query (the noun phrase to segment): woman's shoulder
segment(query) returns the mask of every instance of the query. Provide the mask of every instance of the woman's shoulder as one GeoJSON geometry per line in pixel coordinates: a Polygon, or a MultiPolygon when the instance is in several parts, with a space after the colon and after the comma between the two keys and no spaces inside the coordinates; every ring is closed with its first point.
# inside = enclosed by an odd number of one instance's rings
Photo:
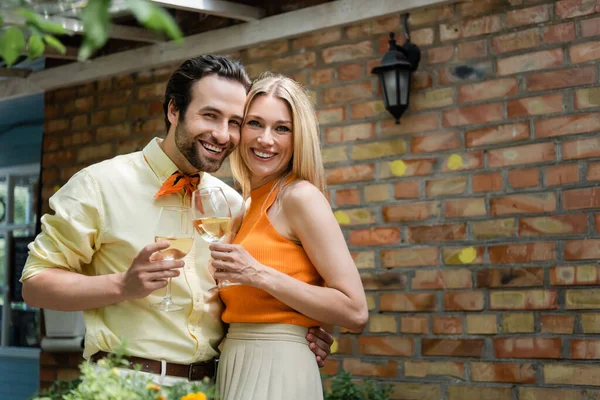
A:
{"type": "Polygon", "coordinates": [[[323,199],[326,201],[324,194],[314,185],[308,181],[304,180],[296,179],[286,185],[281,189],[280,196],[284,211],[287,209],[292,208],[296,209],[313,206],[318,200],[323,199]]]}

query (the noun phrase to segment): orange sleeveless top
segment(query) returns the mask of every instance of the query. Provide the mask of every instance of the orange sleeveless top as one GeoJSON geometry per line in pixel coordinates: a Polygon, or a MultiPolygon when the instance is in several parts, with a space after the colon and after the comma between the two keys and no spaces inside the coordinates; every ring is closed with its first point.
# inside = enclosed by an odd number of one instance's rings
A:
{"type": "MultiPolygon", "coordinates": [[[[271,190],[277,181],[273,181],[252,191],[250,195],[251,203],[233,243],[242,245],[257,261],[266,266],[273,268],[294,278],[312,285],[323,286],[324,282],[302,247],[278,233],[271,223],[267,215],[267,211],[276,199],[279,190],[271,190]]],[[[220,292],[221,299],[226,306],[221,319],[226,323],[276,323],[297,325],[307,327],[322,325],[319,321],[314,320],[301,314],[264,291],[250,286],[241,285],[232,287],[220,292]]]]}

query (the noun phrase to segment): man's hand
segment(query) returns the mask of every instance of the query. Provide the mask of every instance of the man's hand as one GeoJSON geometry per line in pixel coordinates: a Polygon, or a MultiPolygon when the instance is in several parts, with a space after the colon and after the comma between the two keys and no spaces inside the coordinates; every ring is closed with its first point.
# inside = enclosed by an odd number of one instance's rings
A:
{"type": "Polygon", "coordinates": [[[183,260],[166,260],[157,252],[168,248],[170,243],[163,241],[146,246],[137,254],[128,270],[123,273],[123,294],[126,299],[135,299],[147,297],[151,293],[167,285],[167,279],[179,276],[180,272],[178,269],[184,266],[183,260]]]}
{"type": "Polygon", "coordinates": [[[324,367],[324,362],[326,358],[327,358],[331,351],[331,346],[333,343],[333,337],[328,333],[320,327],[311,327],[308,332],[306,338],[309,342],[309,346],[311,350],[315,353],[317,362],[320,368],[324,367]]]}

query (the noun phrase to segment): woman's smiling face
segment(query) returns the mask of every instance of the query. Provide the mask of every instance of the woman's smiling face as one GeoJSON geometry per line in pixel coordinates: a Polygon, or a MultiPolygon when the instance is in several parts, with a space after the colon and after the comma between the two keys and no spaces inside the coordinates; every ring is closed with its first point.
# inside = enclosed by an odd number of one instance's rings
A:
{"type": "Polygon", "coordinates": [[[287,102],[280,98],[270,95],[260,95],[252,99],[242,128],[240,146],[241,154],[251,174],[251,187],[255,188],[280,176],[287,170],[293,155],[293,120],[291,110],[287,102]]]}

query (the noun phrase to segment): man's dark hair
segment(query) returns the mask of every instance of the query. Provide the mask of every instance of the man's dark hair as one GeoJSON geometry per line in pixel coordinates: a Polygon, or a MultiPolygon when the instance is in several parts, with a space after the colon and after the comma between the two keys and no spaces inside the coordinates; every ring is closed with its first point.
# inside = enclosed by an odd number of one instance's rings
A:
{"type": "Polygon", "coordinates": [[[163,107],[167,132],[170,128],[171,124],[168,118],[168,107],[171,99],[180,114],[178,118],[183,119],[191,100],[192,86],[199,80],[205,77],[213,74],[218,76],[241,84],[248,91],[251,85],[251,81],[241,63],[221,56],[204,55],[189,59],[182,63],[178,69],[171,75],[166,88],[163,107]]]}

